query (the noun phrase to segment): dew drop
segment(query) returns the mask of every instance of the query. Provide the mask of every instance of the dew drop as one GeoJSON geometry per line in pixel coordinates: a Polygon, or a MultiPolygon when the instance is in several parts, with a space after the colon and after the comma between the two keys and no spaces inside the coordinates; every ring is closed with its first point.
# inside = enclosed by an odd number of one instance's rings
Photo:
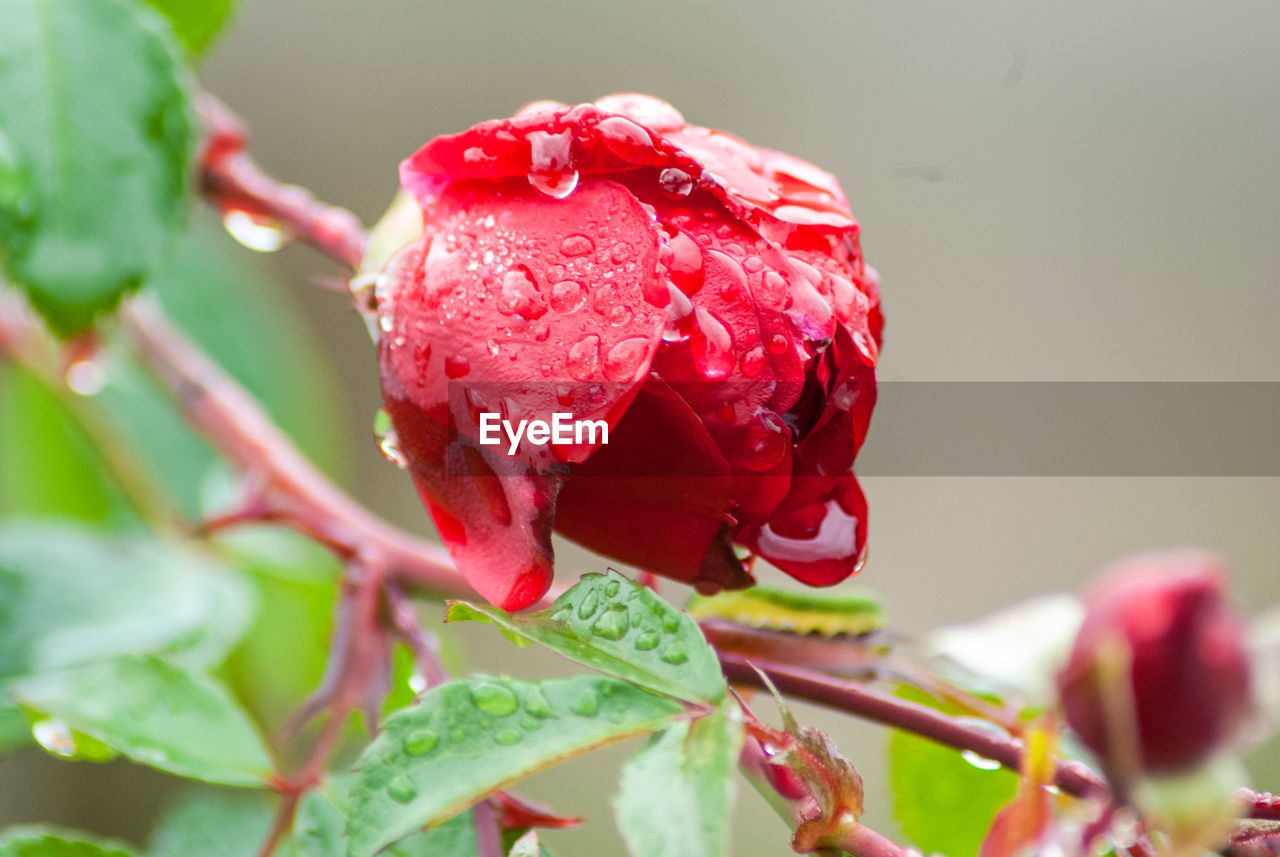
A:
{"type": "Polygon", "coordinates": [[[588,334],[577,341],[568,351],[566,361],[566,367],[570,375],[576,380],[583,381],[591,379],[595,374],[598,368],[600,360],[599,350],[600,342],[600,336],[593,334],[588,334]]]}
{"type": "Polygon", "coordinates": [[[470,366],[469,362],[466,358],[459,356],[453,356],[445,359],[444,364],[444,371],[447,377],[451,379],[456,379],[466,376],[470,371],[470,366]]]}
{"type": "Polygon", "coordinates": [[[790,346],[790,342],[784,334],[776,334],[770,338],[768,345],[768,350],[774,354],[780,354],[785,352],[790,346]]]}
{"type": "Polygon", "coordinates": [[[40,746],[48,752],[59,757],[68,758],[74,757],[76,753],[76,744],[71,729],[64,722],[52,719],[42,719],[32,725],[32,735],[40,746]]]}
{"type": "Polygon", "coordinates": [[[663,610],[660,616],[661,623],[664,631],[668,633],[674,633],[680,628],[680,617],[676,613],[663,610]]]}
{"type": "Polygon", "coordinates": [[[633,312],[629,306],[619,304],[610,307],[606,313],[606,318],[612,326],[619,327],[627,324],[633,319],[633,312]]]}
{"type": "Polygon", "coordinates": [[[763,371],[767,364],[767,360],[764,348],[757,346],[750,349],[744,353],[740,361],[740,367],[744,376],[749,377],[756,377],[763,371]]]}
{"type": "Polygon", "coordinates": [[[693,178],[683,170],[676,168],[666,168],[660,172],[658,179],[660,189],[667,194],[677,197],[687,197],[692,192],[694,185],[693,178]]]}
{"type": "Polygon", "coordinates": [[[970,750],[965,750],[962,754],[963,759],[974,767],[986,771],[992,771],[1000,769],[1002,767],[1000,762],[984,757],[970,750]]]}
{"type": "Polygon", "coordinates": [[[604,591],[607,598],[615,598],[620,590],[620,583],[616,580],[610,580],[606,585],[604,591]]]}
{"type": "Polygon", "coordinates": [[[579,181],[579,174],[575,169],[555,172],[529,172],[527,178],[531,186],[545,195],[555,199],[564,199],[571,195],[578,185],[579,181]]]}
{"type": "Polygon", "coordinates": [[[100,392],[106,384],[107,375],[101,361],[95,358],[91,358],[77,361],[68,366],[64,374],[64,380],[68,388],[74,393],[84,396],[93,396],[100,392]]]}
{"type": "Polygon", "coordinates": [[[522,734],[519,730],[512,728],[506,728],[500,730],[495,733],[494,738],[495,743],[504,746],[510,746],[519,742],[523,738],[522,734]]]}
{"type": "Polygon", "coordinates": [[[745,271],[749,273],[756,273],[763,269],[764,264],[759,256],[752,255],[746,257],[742,262],[742,266],[745,271]]]}
{"type": "Polygon", "coordinates": [[[779,415],[769,411],[763,411],[746,428],[743,436],[740,459],[748,469],[759,472],[769,470],[782,461],[790,447],[792,439],[790,431],[779,415]]]}
{"type": "MultiPolygon", "coordinates": [[[[635,336],[620,340],[609,349],[604,360],[604,376],[611,381],[632,381],[644,362],[649,350],[649,338],[641,336],[635,336]]],[[[616,590],[618,581],[613,581],[608,584],[616,590]]]]}
{"type": "Polygon", "coordinates": [[[630,244],[624,241],[619,241],[612,246],[610,253],[610,260],[615,264],[620,264],[627,260],[632,254],[632,248],[630,244]]]}
{"type": "Polygon", "coordinates": [[[553,284],[550,295],[550,302],[552,309],[559,313],[570,313],[582,307],[586,300],[586,292],[581,283],[573,280],[561,280],[553,284]]]}
{"type": "Polygon", "coordinates": [[[538,293],[538,288],[530,272],[523,266],[516,266],[507,272],[502,279],[498,307],[499,311],[508,315],[517,315],[530,320],[538,318],[545,314],[547,309],[538,293]]]}
{"type": "Polygon", "coordinates": [[[564,256],[571,257],[575,257],[585,255],[594,251],[594,243],[588,236],[581,234],[573,234],[566,237],[562,242],[560,246],[560,251],[564,256]]]}
{"type": "Polygon", "coordinates": [[[435,732],[425,729],[411,731],[404,739],[404,750],[409,756],[424,756],[436,747],[439,739],[435,732]]]}
{"type": "Polygon", "coordinates": [[[570,705],[570,710],[575,714],[585,717],[593,717],[598,713],[599,707],[599,702],[597,696],[593,691],[587,690],[576,700],[570,705]]]}
{"type": "Polygon", "coordinates": [[[497,357],[500,350],[499,345],[493,338],[486,341],[486,349],[491,357],[497,357]]]}
{"type": "Polygon", "coordinates": [[[248,212],[237,209],[230,209],[223,214],[223,224],[228,233],[239,243],[249,249],[265,253],[279,251],[286,243],[286,234],[278,221],[256,217],[248,212]]]}
{"type": "Polygon", "coordinates": [[[646,632],[636,637],[634,644],[634,648],[639,651],[649,651],[655,649],[658,645],[661,639],[658,634],[651,632],[646,632]]]}
{"type": "Polygon", "coordinates": [[[673,665],[680,665],[684,663],[688,660],[688,655],[683,645],[677,641],[670,644],[660,655],[660,659],[664,662],[673,665]]]}
{"type": "Polygon", "coordinates": [[[608,150],[629,163],[645,163],[651,160],[654,153],[653,142],[648,131],[634,122],[621,116],[611,116],[599,122],[597,128],[601,141],[608,150]]]}
{"type": "Polygon", "coordinates": [[[476,707],[483,712],[496,716],[506,716],[515,712],[519,706],[519,699],[513,690],[505,685],[494,683],[475,684],[471,689],[472,700],[476,707]]]}
{"type": "Polygon", "coordinates": [[[591,630],[594,635],[606,640],[615,641],[621,640],[627,633],[630,626],[628,612],[624,605],[615,604],[601,614],[594,623],[591,630]]]}
{"type": "Polygon", "coordinates": [[[701,308],[695,308],[693,327],[693,331],[690,337],[690,351],[696,369],[706,380],[717,380],[725,378],[733,371],[736,361],[734,353],[732,336],[726,325],[713,314],[701,308]]]}
{"type": "Polygon", "coordinates": [[[591,618],[597,611],[599,607],[599,598],[596,592],[592,591],[587,593],[579,605],[577,612],[578,618],[584,621],[591,618]]]}
{"type": "Polygon", "coordinates": [[[668,265],[668,275],[678,288],[686,295],[691,296],[701,289],[704,277],[703,268],[703,252],[696,242],[684,231],[679,231],[667,240],[671,251],[671,259],[668,265]]]}
{"type": "MultiPolygon", "coordinates": [[[[534,337],[536,342],[546,342],[550,335],[550,326],[544,324],[535,329],[534,337]]],[[[516,354],[513,350],[511,356],[512,361],[518,359],[516,354]]]]}
{"type": "Polygon", "coordinates": [[[417,788],[411,779],[403,773],[393,778],[387,786],[387,793],[393,800],[399,803],[407,803],[412,800],[417,796],[417,788]]]}
{"type": "Polygon", "coordinates": [[[551,717],[553,713],[550,705],[540,690],[536,687],[532,687],[526,697],[524,703],[524,708],[527,714],[535,718],[543,719],[551,717]]]}

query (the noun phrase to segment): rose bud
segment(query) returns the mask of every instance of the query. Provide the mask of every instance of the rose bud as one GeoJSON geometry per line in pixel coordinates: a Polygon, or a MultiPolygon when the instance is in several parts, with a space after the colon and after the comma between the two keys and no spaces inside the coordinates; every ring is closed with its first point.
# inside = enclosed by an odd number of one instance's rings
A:
{"type": "Polygon", "coordinates": [[[1188,548],[1172,552],[1140,554],[1120,561],[1104,572],[1088,594],[1086,616],[1058,685],[1067,723],[1102,762],[1111,776],[1122,788],[1144,774],[1162,776],[1196,768],[1236,738],[1251,711],[1250,672],[1244,624],[1223,598],[1227,569],[1221,557],[1188,548]]]}
{"type": "Polygon", "coordinates": [[[402,184],[421,211],[421,231],[389,260],[377,282],[376,303],[383,396],[400,453],[458,566],[480,595],[510,610],[537,602],[551,584],[553,530],[608,557],[692,584],[706,593],[753,583],[736,544],[810,585],[831,585],[855,573],[864,555],[866,504],[851,469],[872,412],[882,320],[875,276],[862,262],[856,223],[836,179],[802,160],[687,123],[672,106],[648,96],[620,95],[573,107],[540,101],[515,115],[432,140],[401,165],[402,184]],[[548,440],[536,421],[552,424],[559,413],[566,431],[548,440]]]}

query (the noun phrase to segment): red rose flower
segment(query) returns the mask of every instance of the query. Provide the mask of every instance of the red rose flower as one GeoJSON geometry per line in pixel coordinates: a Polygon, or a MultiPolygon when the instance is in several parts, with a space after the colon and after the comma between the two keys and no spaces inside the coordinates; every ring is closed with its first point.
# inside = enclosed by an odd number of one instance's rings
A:
{"type": "Polygon", "coordinates": [[[402,184],[423,210],[424,234],[390,261],[377,286],[383,397],[408,468],[458,566],[480,594],[509,610],[535,603],[551,584],[553,529],[597,552],[712,592],[753,582],[734,542],[811,585],[833,585],[856,571],[864,554],[867,507],[851,468],[875,402],[874,370],[882,325],[875,275],[862,262],[856,224],[835,178],[805,162],[686,122],[669,104],[642,95],[620,95],[573,107],[540,101],[504,119],[431,141],[401,165],[402,184]],[[556,413],[608,427],[608,434],[523,435],[512,455],[507,434],[494,446],[495,420],[553,422],[556,413]]]}
{"type": "Polygon", "coordinates": [[[1087,613],[1065,669],[1059,676],[1060,696],[1068,723],[1120,783],[1130,783],[1141,773],[1165,774],[1194,767],[1237,736],[1251,709],[1250,670],[1244,625],[1222,597],[1228,570],[1220,557],[1194,550],[1137,555],[1119,562],[1106,571],[1089,593],[1087,613]]]}

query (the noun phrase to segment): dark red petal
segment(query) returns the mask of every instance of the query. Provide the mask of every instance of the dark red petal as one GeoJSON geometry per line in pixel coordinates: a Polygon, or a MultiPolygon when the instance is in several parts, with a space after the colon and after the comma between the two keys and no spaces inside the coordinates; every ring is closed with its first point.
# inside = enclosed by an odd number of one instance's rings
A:
{"type": "MultiPolygon", "coordinates": [[[[573,466],[559,500],[555,529],[592,550],[668,577],[694,582],[702,574],[704,560],[723,527],[731,521],[734,484],[728,465],[689,406],[665,384],[653,378],[645,384],[610,437],[610,443],[586,461],[573,466]]],[[[746,585],[740,562],[733,561],[737,574],[721,574],[720,587],[746,585]]]]}

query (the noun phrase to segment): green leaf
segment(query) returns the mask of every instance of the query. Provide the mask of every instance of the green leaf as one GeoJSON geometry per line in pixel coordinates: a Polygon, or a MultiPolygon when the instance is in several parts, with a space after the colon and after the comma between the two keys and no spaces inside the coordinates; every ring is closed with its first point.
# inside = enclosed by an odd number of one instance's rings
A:
{"type": "MultiPolygon", "coordinates": [[[[272,805],[262,793],[224,790],[199,787],[187,789],[171,804],[157,822],[148,839],[147,850],[150,857],[220,857],[255,854],[267,835],[272,819],[272,805]]],[[[294,857],[283,847],[276,852],[279,857],[294,857]]]]}
{"type": "Polygon", "coordinates": [[[231,14],[233,5],[232,0],[146,0],[169,19],[178,38],[193,54],[199,54],[222,28],[231,14]]]}
{"type": "Polygon", "coordinates": [[[654,691],[694,703],[717,703],[726,696],[726,685],[717,658],[694,621],[662,600],[656,593],[611,570],[607,575],[588,574],[555,601],[548,610],[531,614],[510,614],[497,608],[460,602],[450,605],[449,621],[470,620],[491,621],[507,631],[547,647],[579,663],[654,691]]]}
{"type": "Polygon", "coordinates": [[[0,210],[0,261],[9,279],[21,286],[56,331],[70,335],[91,326],[94,317],[143,281],[174,227],[182,221],[194,135],[194,118],[189,104],[187,75],[168,26],[152,9],[124,0],[0,0],[0,124],[7,137],[5,205],[0,210]]]}
{"type": "Polygon", "coordinates": [[[632,857],[713,857],[729,854],[729,823],[736,794],[735,770],[743,738],[740,708],[733,704],[724,706],[724,710],[692,722],[676,723],[662,732],[624,766],[619,794],[613,802],[618,825],[632,857]]]}
{"type": "Polygon", "coordinates": [[[125,656],[118,659],[87,664],[18,681],[11,688],[11,695],[25,707],[93,738],[134,761],[175,774],[218,784],[237,786],[261,786],[271,771],[271,761],[253,725],[225,689],[214,681],[153,656],[125,656]]]}
{"type": "MultiPolygon", "coordinates": [[[[977,854],[997,812],[1013,798],[1019,778],[1013,773],[1003,769],[988,770],[970,763],[959,751],[903,731],[893,731],[889,739],[889,773],[895,815],[906,837],[925,853],[938,852],[953,857],[972,857],[977,854]]],[[[928,704],[937,703],[920,692],[903,689],[899,695],[928,704]]]]}
{"type": "Polygon", "coordinates": [[[479,676],[434,688],[416,705],[392,715],[358,762],[359,777],[351,794],[350,857],[368,857],[422,827],[453,816],[485,796],[559,762],[631,736],[657,730],[685,711],[682,705],[609,678],[590,676],[530,683],[479,676]]]}
{"type": "Polygon", "coordinates": [[[251,590],[202,552],[143,537],[108,537],[67,525],[15,521],[0,525],[0,679],[131,653],[167,653],[177,660],[198,665],[218,664],[243,631],[252,612],[251,590]]]}
{"type": "Polygon", "coordinates": [[[86,835],[47,826],[22,826],[10,828],[0,834],[0,857],[135,857],[135,853],[124,844],[91,837],[86,835]]]}
{"type": "Polygon", "coordinates": [[[66,401],[43,381],[17,365],[0,363],[0,463],[0,514],[62,516],[115,524],[135,520],[123,495],[108,475],[101,456],[66,401]]]}
{"type": "MultiPolygon", "coordinates": [[[[300,804],[293,828],[291,841],[298,857],[345,857],[348,847],[345,831],[348,823],[345,793],[350,790],[350,777],[341,777],[327,781],[322,788],[308,793],[300,804]]],[[[387,848],[383,853],[391,857],[473,857],[477,852],[477,840],[473,814],[468,809],[425,832],[414,834],[387,848]]]]}
{"type": "Polygon", "coordinates": [[[751,627],[802,634],[816,633],[826,636],[867,634],[885,627],[887,620],[883,606],[878,597],[868,592],[847,592],[835,595],[779,589],[765,586],[756,586],[746,590],[723,592],[713,596],[692,596],[686,608],[694,619],[721,618],[751,627]]]}

